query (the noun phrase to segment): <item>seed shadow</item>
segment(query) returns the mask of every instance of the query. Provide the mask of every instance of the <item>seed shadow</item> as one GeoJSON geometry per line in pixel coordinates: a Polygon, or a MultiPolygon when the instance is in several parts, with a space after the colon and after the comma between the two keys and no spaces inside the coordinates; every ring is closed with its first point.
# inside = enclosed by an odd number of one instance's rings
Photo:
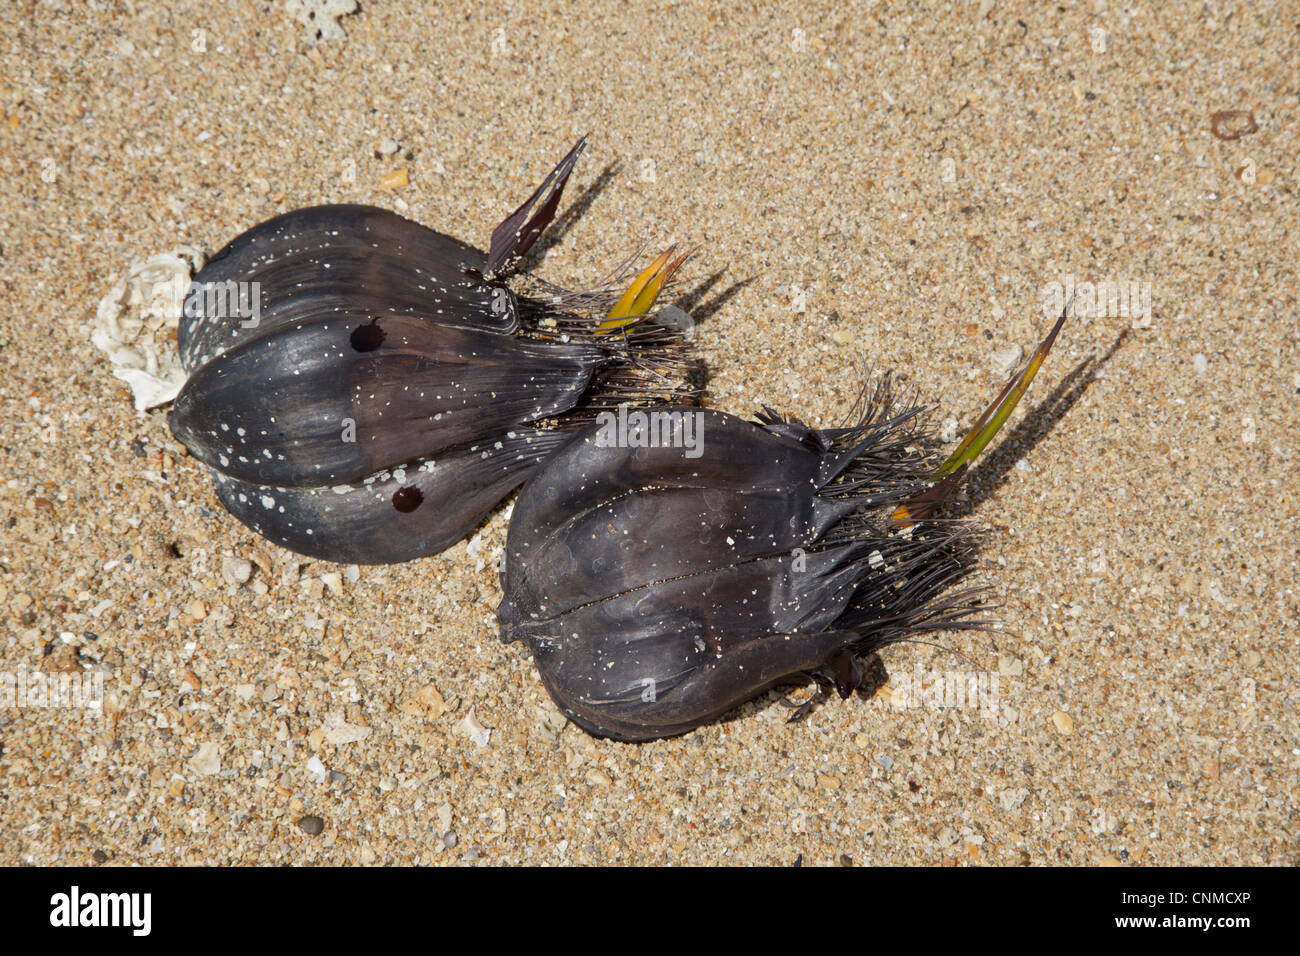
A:
{"type": "Polygon", "coordinates": [[[622,165],[616,160],[607,165],[597,178],[590,183],[570,206],[554,220],[527,255],[524,260],[534,264],[544,257],[547,251],[560,242],[577,221],[588,211],[602,192],[610,186],[622,165]]]}
{"type": "Polygon", "coordinates": [[[678,304],[681,309],[690,314],[696,325],[701,325],[719,311],[732,298],[757,279],[754,277],[734,282],[707,301],[703,300],[720,281],[726,272],[725,268],[717,271],[699,283],[682,297],[678,304]]]}
{"type": "MultiPolygon", "coordinates": [[[[700,282],[678,299],[677,306],[690,317],[688,339],[693,338],[694,330],[718,312],[729,300],[754,281],[754,277],[733,283],[706,301],[706,297],[722,279],[726,271],[724,267],[700,282]]],[[[698,401],[702,401],[707,391],[712,372],[702,358],[696,358],[688,375],[688,385],[698,401]]]]}
{"type": "Polygon", "coordinates": [[[1130,330],[1125,327],[1104,354],[1090,356],[1073,369],[998,445],[996,449],[972,469],[965,484],[970,493],[964,500],[945,509],[946,517],[968,517],[1003,486],[1015,464],[1045,438],[1081,398],[1095,380],[1099,371],[1108,363],[1126,340],[1130,330]]]}

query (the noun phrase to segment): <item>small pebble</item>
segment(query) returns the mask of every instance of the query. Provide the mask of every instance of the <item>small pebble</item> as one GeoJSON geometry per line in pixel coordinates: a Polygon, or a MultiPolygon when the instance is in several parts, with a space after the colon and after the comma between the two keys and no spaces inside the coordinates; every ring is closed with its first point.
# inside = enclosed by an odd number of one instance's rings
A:
{"type": "Polygon", "coordinates": [[[1257,439],[1257,432],[1255,423],[1252,417],[1246,416],[1241,419],[1242,432],[1241,435],[1241,441],[1245,444],[1250,445],[1255,443],[1257,439]]]}
{"type": "Polygon", "coordinates": [[[409,185],[409,173],[407,167],[402,167],[387,174],[382,178],[380,183],[381,187],[388,189],[394,189],[404,187],[409,185]]]}
{"type": "Polygon", "coordinates": [[[1240,110],[1227,110],[1214,113],[1211,119],[1211,129],[1214,135],[1223,140],[1234,140],[1257,131],[1258,126],[1252,112],[1240,110]]]}
{"type": "Polygon", "coordinates": [[[1204,354],[1197,352],[1193,358],[1193,366],[1196,373],[1203,374],[1208,370],[1208,362],[1204,354]]]}
{"type": "Polygon", "coordinates": [[[367,726],[348,723],[341,714],[331,713],[326,716],[323,728],[325,741],[333,745],[340,745],[354,743],[364,739],[373,731],[367,726]]]}
{"type": "Polygon", "coordinates": [[[304,815],[297,822],[298,827],[304,832],[312,836],[319,835],[324,829],[324,821],[319,815],[304,815]]]}
{"type": "Polygon", "coordinates": [[[992,367],[997,374],[1004,376],[1008,376],[1019,366],[1025,352],[1019,344],[1013,344],[1008,347],[994,351],[990,359],[992,367]]]}
{"type": "Polygon", "coordinates": [[[224,580],[229,584],[240,585],[247,583],[251,576],[252,570],[252,564],[248,559],[226,556],[222,558],[221,573],[224,580]]]}
{"type": "Polygon", "coordinates": [[[216,775],[220,770],[220,758],[219,743],[215,741],[210,741],[201,745],[189,761],[195,772],[204,775],[216,775]]]}
{"type": "Polygon", "coordinates": [[[423,716],[429,719],[436,719],[446,712],[446,707],[443,697],[433,684],[428,684],[415,693],[403,710],[409,713],[423,716]]]}
{"type": "Polygon", "coordinates": [[[312,755],[307,762],[307,769],[317,783],[322,783],[326,780],[327,772],[325,767],[317,755],[312,755]]]}
{"type": "Polygon", "coordinates": [[[1072,719],[1068,714],[1062,711],[1057,711],[1052,715],[1052,720],[1056,728],[1061,734],[1066,735],[1072,734],[1074,727],[1072,719]]]}
{"type": "Polygon", "coordinates": [[[458,726],[459,730],[473,741],[475,745],[481,748],[487,746],[490,738],[491,730],[483,726],[478,720],[472,707],[458,726]]]}

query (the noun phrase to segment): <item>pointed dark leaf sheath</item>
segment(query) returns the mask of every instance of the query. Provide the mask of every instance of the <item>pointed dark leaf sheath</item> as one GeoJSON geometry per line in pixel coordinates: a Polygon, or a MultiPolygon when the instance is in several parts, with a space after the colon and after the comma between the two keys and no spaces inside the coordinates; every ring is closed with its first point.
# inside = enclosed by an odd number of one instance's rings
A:
{"type": "Polygon", "coordinates": [[[555,215],[561,191],[581,150],[581,142],[492,237],[492,256],[378,207],[351,205],[316,206],[278,216],[243,233],[213,257],[193,282],[178,336],[182,361],[191,374],[169,419],[174,434],[212,471],[221,502],[241,520],[273,541],[305,554],[343,562],[388,563],[434,553],[459,540],[595,410],[612,401],[654,401],[689,395],[681,335],[645,323],[620,336],[595,335],[601,310],[617,295],[607,290],[579,294],[548,287],[533,295],[526,276],[508,285],[506,275],[555,215]]]}

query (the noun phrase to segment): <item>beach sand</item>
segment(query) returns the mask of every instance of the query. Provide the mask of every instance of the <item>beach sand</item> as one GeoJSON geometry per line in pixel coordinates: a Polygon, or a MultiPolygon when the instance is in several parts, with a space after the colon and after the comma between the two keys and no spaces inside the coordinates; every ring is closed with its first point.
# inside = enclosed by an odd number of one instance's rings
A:
{"type": "Polygon", "coordinates": [[[336,20],[345,37],[315,42],[281,2],[76,4],[26,1],[1,37],[0,447],[0,674],[102,674],[101,708],[0,707],[0,863],[13,864],[1297,864],[1300,740],[1297,692],[1300,380],[1296,285],[1300,37],[1287,4],[1171,5],[959,3],[761,4],[723,13],[704,4],[530,4],[487,15],[477,6],[373,1],[336,20]],[[374,202],[478,245],[584,132],[591,136],[563,208],[586,206],[534,269],[566,286],[590,284],[643,245],[698,244],[682,292],[703,321],[695,342],[712,371],[706,404],[744,415],[767,403],[822,426],[838,423],[871,370],[894,369],[950,433],[969,423],[1049,326],[1053,283],[1136,282],[1133,309],[1072,318],[1016,417],[954,508],[989,529],[975,583],[989,587],[1003,628],[886,650],[887,685],[873,696],[831,701],[797,725],[770,693],[723,722],[646,746],[592,739],[554,711],[523,645],[497,641],[495,556],[505,537],[503,508],[470,540],[425,561],[352,570],[295,556],[257,537],[220,508],[204,470],[168,433],[165,408],[140,413],[89,338],[97,304],[134,261],[187,244],[212,251],[277,212],[320,202],[374,202]],[[1249,110],[1258,129],[1231,140],[1214,135],[1213,113],[1249,110]],[[948,676],[977,682],[978,702],[936,699],[948,676]]]}

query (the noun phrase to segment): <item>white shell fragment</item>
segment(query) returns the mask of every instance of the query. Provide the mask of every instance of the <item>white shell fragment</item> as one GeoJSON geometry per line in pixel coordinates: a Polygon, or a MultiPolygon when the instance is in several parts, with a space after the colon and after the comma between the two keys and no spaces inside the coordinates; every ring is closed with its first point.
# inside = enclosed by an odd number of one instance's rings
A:
{"type": "Polygon", "coordinates": [[[196,752],[189,758],[189,762],[194,771],[201,775],[214,775],[220,772],[221,767],[220,760],[220,746],[218,742],[209,741],[199,746],[196,752]]]}
{"type": "Polygon", "coordinates": [[[471,708],[459,725],[458,729],[472,741],[476,746],[481,748],[487,746],[490,738],[491,730],[482,725],[471,708]]]}
{"type": "Polygon", "coordinates": [[[991,368],[1000,376],[1008,376],[1017,369],[1024,355],[1023,347],[1014,343],[1005,348],[996,350],[992,354],[990,358],[991,368]]]}
{"type": "Polygon", "coordinates": [[[957,419],[952,416],[948,416],[942,421],[939,432],[939,438],[942,443],[951,443],[957,439],[960,425],[957,419]]]}
{"type": "Polygon", "coordinates": [[[370,727],[348,723],[340,713],[332,712],[326,715],[323,727],[325,742],[336,746],[358,742],[369,736],[371,732],[370,727]]]}
{"type": "Polygon", "coordinates": [[[312,755],[306,765],[308,770],[315,782],[320,783],[325,782],[327,775],[327,770],[323,763],[317,755],[312,755]]]}
{"type": "Polygon", "coordinates": [[[339,21],[342,16],[354,13],[358,8],[358,0],[286,0],[286,12],[303,24],[306,30],[307,38],[310,42],[321,42],[346,39],[346,33],[339,21]]]}
{"type": "Polygon", "coordinates": [[[91,333],[91,342],[108,356],[114,376],[130,385],[136,409],[142,411],[173,401],[187,377],[180,363],[175,340],[183,303],[193,275],[204,266],[205,256],[195,247],[181,246],[171,251],[134,262],[125,276],[119,279],[98,305],[91,333]]]}

